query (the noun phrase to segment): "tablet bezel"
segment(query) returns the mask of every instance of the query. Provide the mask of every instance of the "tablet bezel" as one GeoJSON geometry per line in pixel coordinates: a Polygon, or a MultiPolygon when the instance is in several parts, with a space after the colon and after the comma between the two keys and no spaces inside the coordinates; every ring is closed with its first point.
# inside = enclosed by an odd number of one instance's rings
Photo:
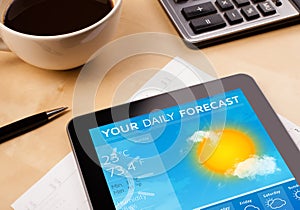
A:
{"type": "Polygon", "coordinates": [[[94,209],[100,209],[104,207],[107,209],[115,209],[108,187],[95,150],[89,131],[90,129],[137,116],[148,113],[156,109],[161,109],[189,102],[200,99],[237,89],[241,89],[267,132],[293,174],[298,182],[300,179],[300,168],[295,160],[300,160],[300,152],[267,100],[253,79],[247,75],[243,74],[239,74],[221,79],[159,95],[133,102],[102,110],[77,117],[71,120],[67,127],[68,134],[81,176],[84,183],[85,190],[91,205],[94,209]],[[188,93],[192,93],[195,98],[191,98],[188,93]],[[117,116],[112,116],[112,113],[118,113],[117,116]],[[85,151],[89,152],[88,156],[85,151]]]}

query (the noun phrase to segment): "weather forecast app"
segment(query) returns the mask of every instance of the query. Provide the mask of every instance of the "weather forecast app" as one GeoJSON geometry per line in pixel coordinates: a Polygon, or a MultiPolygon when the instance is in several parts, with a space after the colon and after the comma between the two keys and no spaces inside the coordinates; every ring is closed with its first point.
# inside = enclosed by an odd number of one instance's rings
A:
{"type": "Polygon", "coordinates": [[[90,130],[90,134],[107,182],[112,198],[117,209],[124,210],[156,209],[169,210],[183,209],[206,210],[300,210],[300,187],[278,151],[240,88],[229,92],[161,110],[156,110],[150,113],[99,127],[90,130]]]}

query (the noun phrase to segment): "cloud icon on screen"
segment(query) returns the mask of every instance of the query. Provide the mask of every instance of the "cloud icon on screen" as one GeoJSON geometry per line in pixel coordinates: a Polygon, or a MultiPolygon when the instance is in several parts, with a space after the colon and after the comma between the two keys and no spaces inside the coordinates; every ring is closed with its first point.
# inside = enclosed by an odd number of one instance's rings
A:
{"type": "Polygon", "coordinates": [[[255,179],[257,175],[258,176],[264,176],[268,175],[273,174],[277,171],[281,171],[280,170],[277,166],[275,158],[266,155],[262,156],[259,156],[255,155],[237,164],[234,170],[228,171],[228,174],[235,176],[242,179],[244,178],[255,179]]]}
{"type": "Polygon", "coordinates": [[[253,205],[249,205],[245,207],[244,210],[260,210],[260,208],[253,205]]]}
{"type": "Polygon", "coordinates": [[[217,143],[219,139],[219,135],[215,132],[211,131],[206,131],[198,130],[200,131],[196,131],[192,136],[188,138],[188,141],[190,141],[194,143],[198,143],[204,141],[204,139],[208,139],[212,140],[213,143],[217,143]]]}
{"type": "Polygon", "coordinates": [[[267,207],[270,207],[272,209],[277,209],[281,208],[287,204],[286,201],[280,198],[274,198],[276,199],[271,199],[267,200],[267,204],[266,202],[267,207]]]}

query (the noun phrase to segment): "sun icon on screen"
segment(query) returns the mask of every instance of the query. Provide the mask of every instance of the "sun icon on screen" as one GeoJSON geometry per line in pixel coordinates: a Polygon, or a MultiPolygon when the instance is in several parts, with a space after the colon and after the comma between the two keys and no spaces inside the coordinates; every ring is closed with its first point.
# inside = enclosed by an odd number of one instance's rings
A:
{"type": "Polygon", "coordinates": [[[294,191],[293,196],[296,200],[300,200],[300,190],[298,189],[294,191]]]}
{"type": "MultiPolygon", "coordinates": [[[[234,170],[235,166],[239,163],[244,161],[256,153],[256,148],[254,143],[252,139],[246,134],[238,130],[234,129],[224,129],[219,136],[213,152],[209,156],[202,164],[208,170],[218,174],[226,175],[229,171],[234,170]]],[[[202,139],[197,148],[197,157],[199,158],[204,151],[205,145],[214,144],[214,139],[207,137],[202,139]]]]}

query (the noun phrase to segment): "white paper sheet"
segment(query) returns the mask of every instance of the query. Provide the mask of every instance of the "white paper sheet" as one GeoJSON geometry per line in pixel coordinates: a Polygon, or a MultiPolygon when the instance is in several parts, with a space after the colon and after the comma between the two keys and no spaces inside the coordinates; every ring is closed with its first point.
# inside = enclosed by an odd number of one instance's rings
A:
{"type": "MultiPolygon", "coordinates": [[[[72,210],[86,210],[90,209],[73,154],[70,153],[54,167],[41,179],[11,205],[16,210],[72,210]]],[[[149,80],[130,100],[135,100],[151,96],[165,92],[188,86],[190,86],[214,79],[215,78],[197,69],[189,64],[178,58],[175,58],[160,71],[149,80]]],[[[300,128],[285,118],[280,115],[280,118],[293,139],[300,149],[300,128]]]]}

